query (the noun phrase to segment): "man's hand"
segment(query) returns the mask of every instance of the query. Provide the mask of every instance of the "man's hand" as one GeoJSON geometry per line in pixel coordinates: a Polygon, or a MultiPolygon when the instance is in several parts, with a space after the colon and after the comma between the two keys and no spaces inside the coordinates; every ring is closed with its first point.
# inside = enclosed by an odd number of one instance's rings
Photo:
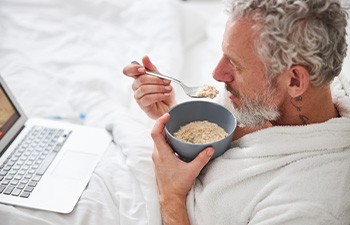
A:
{"type": "Polygon", "coordinates": [[[135,79],[132,85],[132,88],[134,92],[134,97],[136,101],[141,108],[150,118],[154,119],[158,118],[166,112],[173,106],[175,105],[175,95],[172,86],[170,85],[170,81],[145,74],[145,68],[146,68],[152,71],[157,71],[156,67],[152,64],[149,58],[146,55],[142,60],[143,65],[130,64],[123,68],[123,72],[125,75],[131,77],[135,79]]]}
{"type": "Polygon", "coordinates": [[[163,223],[168,225],[175,224],[183,224],[181,225],[189,224],[186,206],[186,198],[196,178],[204,166],[208,163],[214,152],[214,149],[210,147],[203,150],[192,162],[185,162],[181,160],[176,156],[166,140],[163,130],[165,123],[169,120],[170,116],[167,112],[157,120],[151,134],[154,141],[155,145],[152,157],[155,166],[155,170],[161,208],[163,223]]]}

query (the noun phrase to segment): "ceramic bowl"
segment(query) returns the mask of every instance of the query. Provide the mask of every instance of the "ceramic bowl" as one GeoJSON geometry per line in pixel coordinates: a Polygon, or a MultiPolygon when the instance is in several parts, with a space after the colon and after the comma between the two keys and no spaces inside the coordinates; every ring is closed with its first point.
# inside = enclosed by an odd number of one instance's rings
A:
{"type": "Polygon", "coordinates": [[[229,147],[237,124],[236,119],[231,112],[224,107],[214,102],[202,101],[189,101],[177,105],[169,110],[170,118],[165,127],[165,132],[169,142],[173,149],[180,157],[182,159],[186,161],[191,161],[204,149],[209,146],[214,146],[215,152],[212,158],[213,159],[223,154],[229,147]],[[179,130],[183,126],[191,122],[198,121],[205,121],[203,120],[214,123],[218,125],[225,130],[228,135],[225,138],[215,142],[204,144],[195,144],[183,141],[173,136],[173,134],[179,130]]]}

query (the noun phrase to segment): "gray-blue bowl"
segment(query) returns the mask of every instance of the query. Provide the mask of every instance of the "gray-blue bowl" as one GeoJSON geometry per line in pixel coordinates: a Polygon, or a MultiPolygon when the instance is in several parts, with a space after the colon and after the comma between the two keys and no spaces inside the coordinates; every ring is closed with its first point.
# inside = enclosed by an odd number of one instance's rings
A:
{"type": "Polygon", "coordinates": [[[215,148],[215,152],[212,158],[213,159],[223,154],[229,147],[233,137],[233,134],[237,124],[236,119],[231,112],[224,107],[216,103],[205,101],[189,101],[177,105],[169,110],[170,118],[165,127],[165,132],[169,142],[173,149],[180,157],[186,161],[191,161],[205,148],[211,146],[215,148]],[[180,127],[195,121],[202,121],[204,120],[215,123],[221,127],[227,132],[228,136],[223,139],[216,142],[204,144],[195,144],[182,141],[172,135],[181,128],[180,127]]]}

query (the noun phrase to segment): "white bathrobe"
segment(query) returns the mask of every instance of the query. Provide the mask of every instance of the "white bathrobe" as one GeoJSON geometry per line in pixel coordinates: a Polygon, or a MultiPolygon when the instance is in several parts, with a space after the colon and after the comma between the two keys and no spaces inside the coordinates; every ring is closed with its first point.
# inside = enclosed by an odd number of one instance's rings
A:
{"type": "Polygon", "coordinates": [[[342,117],[333,119],[323,123],[304,126],[277,126],[249,134],[234,142],[231,148],[222,156],[212,161],[202,172],[196,181],[187,198],[188,213],[192,225],[238,225],[243,224],[276,225],[304,225],[321,224],[330,225],[339,224],[350,225],[350,98],[345,96],[344,92],[336,86],[333,90],[333,99],[342,117]]]}

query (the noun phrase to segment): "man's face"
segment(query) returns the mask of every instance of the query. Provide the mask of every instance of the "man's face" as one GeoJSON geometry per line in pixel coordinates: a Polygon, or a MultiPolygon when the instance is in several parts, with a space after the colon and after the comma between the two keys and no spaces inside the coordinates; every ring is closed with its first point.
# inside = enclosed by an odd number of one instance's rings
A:
{"type": "Polygon", "coordinates": [[[233,21],[229,20],[226,27],[222,45],[223,55],[214,71],[213,76],[217,81],[224,82],[226,87],[225,100],[225,104],[237,118],[240,125],[254,127],[261,125],[267,121],[276,120],[279,116],[278,106],[281,101],[281,94],[278,88],[278,81],[274,82],[274,85],[269,84],[264,74],[264,66],[257,55],[253,45],[255,36],[257,32],[252,29],[255,21],[249,20],[239,20],[233,21]]]}

